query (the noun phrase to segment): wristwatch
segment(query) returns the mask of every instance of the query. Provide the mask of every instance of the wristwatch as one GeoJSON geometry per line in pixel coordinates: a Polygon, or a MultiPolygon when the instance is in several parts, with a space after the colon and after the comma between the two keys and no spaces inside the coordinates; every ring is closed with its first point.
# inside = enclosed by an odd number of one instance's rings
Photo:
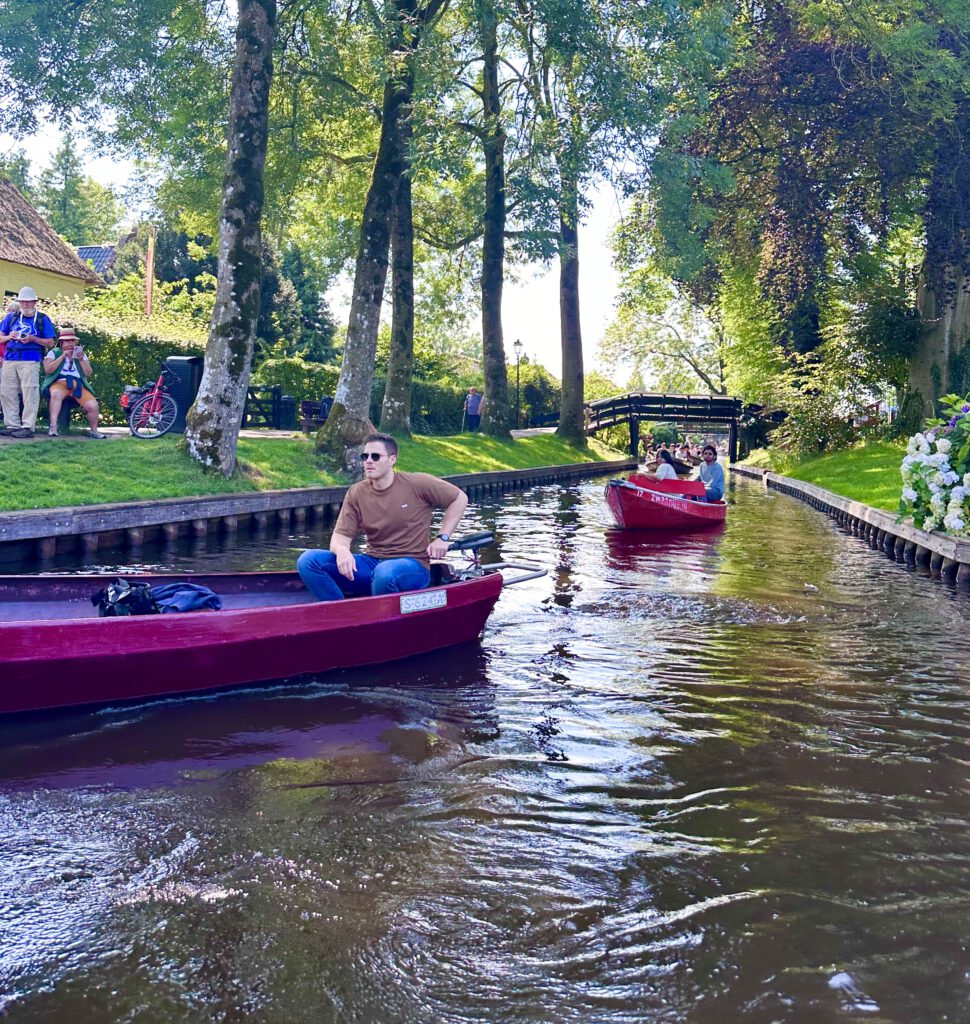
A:
{"type": "Polygon", "coordinates": [[[448,533],[442,533],[438,535],[438,539],[447,542],[451,540],[451,535],[448,533]]]}

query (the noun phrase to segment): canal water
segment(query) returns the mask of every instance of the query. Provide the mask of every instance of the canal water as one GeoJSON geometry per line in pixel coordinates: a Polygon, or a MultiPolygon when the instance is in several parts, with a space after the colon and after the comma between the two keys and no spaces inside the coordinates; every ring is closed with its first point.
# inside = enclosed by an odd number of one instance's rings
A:
{"type": "MultiPolygon", "coordinates": [[[[6,723],[0,731],[0,1017],[9,1022],[353,1022],[357,1024],[683,1022],[970,1022],[970,598],[871,551],[803,503],[736,482],[726,529],[689,536],[636,536],[611,529],[600,482],[539,488],[471,508],[463,527],[494,529],[503,558],[540,561],[550,575],[505,592],[479,644],[381,668],[335,674],[291,687],[6,723]]],[[[288,567],[298,549],[326,538],[297,536],[152,555],[142,567],[288,567]]]]}

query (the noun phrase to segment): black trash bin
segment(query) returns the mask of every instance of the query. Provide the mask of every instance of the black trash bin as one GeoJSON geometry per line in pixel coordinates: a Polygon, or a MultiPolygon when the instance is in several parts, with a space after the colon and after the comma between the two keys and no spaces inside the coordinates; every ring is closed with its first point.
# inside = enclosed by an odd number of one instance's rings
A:
{"type": "Polygon", "coordinates": [[[286,430],[297,430],[297,404],[296,400],[293,396],[284,394],[281,398],[280,403],[280,416],[279,429],[286,430]]]}
{"type": "Polygon", "coordinates": [[[168,388],[178,405],[178,414],[172,430],[173,433],[184,433],[186,415],[198,393],[202,377],[204,360],[199,356],[169,356],[164,363],[171,374],[167,381],[168,388]]]}

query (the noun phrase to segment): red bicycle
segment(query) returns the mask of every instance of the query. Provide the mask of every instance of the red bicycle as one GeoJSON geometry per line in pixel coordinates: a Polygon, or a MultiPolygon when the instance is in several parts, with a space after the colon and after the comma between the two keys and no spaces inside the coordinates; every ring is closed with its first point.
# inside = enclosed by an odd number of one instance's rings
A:
{"type": "Polygon", "coordinates": [[[154,382],[149,382],[141,387],[127,386],[120,400],[121,404],[127,415],[129,428],[133,436],[143,439],[154,439],[162,436],[174,427],[179,411],[178,404],[167,388],[167,379],[176,376],[163,365],[158,379],[154,382]]]}

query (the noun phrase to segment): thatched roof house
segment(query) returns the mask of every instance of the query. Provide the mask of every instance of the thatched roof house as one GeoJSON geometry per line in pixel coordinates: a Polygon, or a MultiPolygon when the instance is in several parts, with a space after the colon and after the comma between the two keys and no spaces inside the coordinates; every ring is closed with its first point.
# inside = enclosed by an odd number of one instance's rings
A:
{"type": "Polygon", "coordinates": [[[41,299],[53,299],[57,294],[78,295],[89,285],[103,285],[101,278],[77,256],[76,252],[56,234],[39,213],[9,180],[0,180],[0,296],[15,295],[24,284],[34,287],[41,299]]]}

